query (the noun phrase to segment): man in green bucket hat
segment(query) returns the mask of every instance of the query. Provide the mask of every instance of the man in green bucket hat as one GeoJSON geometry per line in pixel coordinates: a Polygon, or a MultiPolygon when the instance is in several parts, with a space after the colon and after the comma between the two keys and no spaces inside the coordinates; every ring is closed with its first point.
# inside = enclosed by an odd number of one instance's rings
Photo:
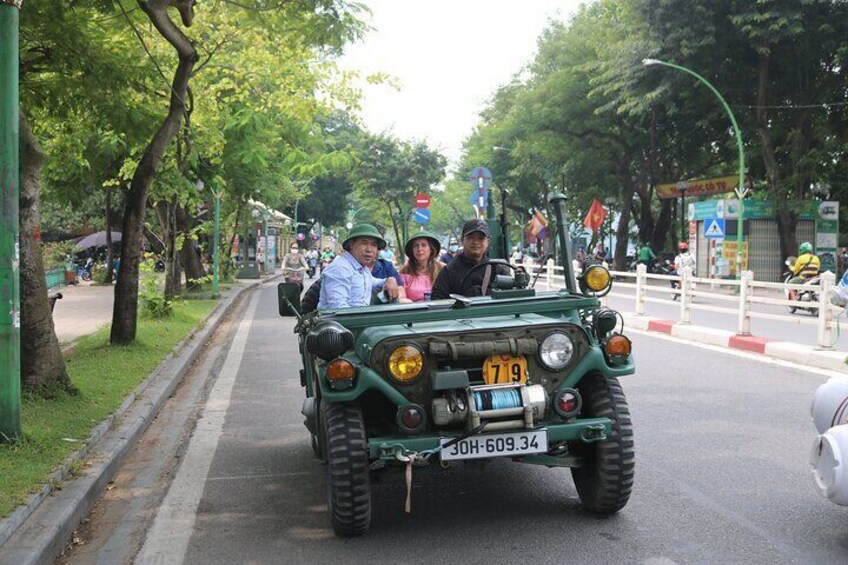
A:
{"type": "Polygon", "coordinates": [[[370,224],[357,224],[351,230],[342,245],[345,253],[336,258],[322,273],[321,280],[322,284],[318,309],[321,310],[365,306],[370,304],[372,292],[376,290],[384,290],[390,300],[398,297],[398,283],[392,276],[385,279],[372,276],[370,267],[376,261],[379,250],[385,248],[386,243],[376,228],[370,224]]]}

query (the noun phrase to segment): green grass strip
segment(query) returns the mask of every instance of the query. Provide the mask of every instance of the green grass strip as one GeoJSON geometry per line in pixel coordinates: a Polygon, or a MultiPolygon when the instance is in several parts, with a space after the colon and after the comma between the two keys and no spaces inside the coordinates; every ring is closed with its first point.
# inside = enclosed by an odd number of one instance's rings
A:
{"type": "Polygon", "coordinates": [[[207,316],[216,303],[211,300],[193,300],[175,303],[173,316],[166,320],[139,319],[136,342],[126,346],[112,346],[108,343],[109,327],[80,339],[73,355],[67,362],[68,372],[79,393],[75,395],[61,394],[52,399],[24,398],[22,405],[23,440],[13,445],[0,445],[0,517],[5,517],[49,480],[49,475],[82,445],[94,427],[117,409],[133,389],[156,368],[178,343],[207,316]]]}

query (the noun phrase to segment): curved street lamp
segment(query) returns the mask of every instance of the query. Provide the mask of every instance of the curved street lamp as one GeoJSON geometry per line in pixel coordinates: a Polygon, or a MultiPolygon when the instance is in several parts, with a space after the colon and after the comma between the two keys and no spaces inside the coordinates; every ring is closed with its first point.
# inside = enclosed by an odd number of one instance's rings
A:
{"type": "Polygon", "coordinates": [[[735,134],[738,150],[739,160],[738,185],[735,191],[739,200],[737,231],[736,274],[736,278],[741,278],[744,210],[744,198],[748,191],[745,187],[745,165],[744,146],[740,129],[731,108],[717,89],[704,77],[688,68],[675,64],[655,59],[645,58],[641,63],[646,66],[660,65],[676,69],[691,75],[707,86],[720,101],[730,118],[735,134]]]}

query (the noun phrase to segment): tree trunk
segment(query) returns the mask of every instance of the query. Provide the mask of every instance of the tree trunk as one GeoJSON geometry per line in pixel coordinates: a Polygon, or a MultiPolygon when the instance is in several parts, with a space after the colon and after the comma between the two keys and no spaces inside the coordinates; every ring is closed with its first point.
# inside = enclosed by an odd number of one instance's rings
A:
{"type": "Polygon", "coordinates": [[[20,220],[20,242],[21,370],[22,389],[46,395],[54,394],[58,390],[73,391],[56,334],[49,302],[43,263],[39,247],[40,219],[39,209],[40,191],[40,172],[45,157],[22,113],[20,117],[21,165],[21,183],[19,200],[20,220]]]}
{"type": "Polygon", "coordinates": [[[659,252],[665,249],[665,245],[668,235],[670,226],[672,225],[672,207],[675,201],[672,199],[662,200],[662,208],[654,226],[654,230],[651,239],[652,248],[656,251],[659,252]]]}
{"type": "Polygon", "coordinates": [[[186,287],[189,291],[200,287],[195,281],[204,277],[205,275],[197,242],[192,236],[189,224],[189,217],[184,207],[178,205],[176,209],[176,224],[178,232],[183,235],[183,243],[180,253],[181,263],[185,272],[186,283],[186,287]]]}
{"type": "Polygon", "coordinates": [[[398,258],[401,263],[405,262],[405,254],[404,250],[405,242],[402,240],[400,231],[401,227],[396,217],[391,204],[394,203],[398,211],[398,217],[400,217],[403,212],[399,203],[395,201],[391,201],[389,204],[390,217],[398,246],[398,258]]]}
{"type": "Polygon", "coordinates": [[[126,344],[135,340],[137,327],[138,305],[139,268],[142,245],[142,233],[148,192],[167,147],[179,129],[186,106],[187,89],[192,70],[198,58],[196,51],[188,39],[169,17],[167,11],[168,7],[176,7],[180,12],[183,24],[187,27],[191,25],[193,16],[193,0],[138,0],[139,7],[144,11],[158,31],[177,51],[179,61],[172,83],[169,109],[167,116],[147,147],[134,173],[127,196],[122,231],[122,258],[119,277],[116,287],[110,340],[114,344],[126,344]]]}
{"type": "Polygon", "coordinates": [[[631,206],[629,205],[632,201],[635,190],[635,182],[630,180],[628,172],[625,170],[623,174],[625,187],[620,205],[621,212],[616,230],[616,242],[614,256],[614,269],[623,271],[626,267],[626,260],[629,235],[629,228],[631,217],[631,206]]]}
{"type": "Polygon", "coordinates": [[[106,274],[106,282],[111,284],[113,280],[113,271],[112,267],[113,263],[112,249],[111,222],[110,212],[111,200],[111,186],[106,186],[105,191],[105,219],[106,241],[106,274]]]}
{"type": "Polygon", "coordinates": [[[173,300],[181,294],[181,267],[176,243],[177,231],[175,213],[176,203],[161,201],[155,205],[155,210],[159,219],[165,244],[164,258],[165,266],[165,277],[164,294],[166,299],[173,300]]]}

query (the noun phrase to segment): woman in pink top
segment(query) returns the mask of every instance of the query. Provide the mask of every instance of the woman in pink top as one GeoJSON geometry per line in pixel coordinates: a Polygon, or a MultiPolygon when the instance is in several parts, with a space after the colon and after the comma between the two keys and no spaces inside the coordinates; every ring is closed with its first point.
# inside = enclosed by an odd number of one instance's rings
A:
{"type": "Polygon", "coordinates": [[[407,298],[413,301],[422,301],[429,297],[434,282],[444,264],[439,261],[440,241],[433,235],[426,232],[420,232],[410,237],[405,246],[406,262],[400,270],[404,283],[404,288],[407,298]]]}

